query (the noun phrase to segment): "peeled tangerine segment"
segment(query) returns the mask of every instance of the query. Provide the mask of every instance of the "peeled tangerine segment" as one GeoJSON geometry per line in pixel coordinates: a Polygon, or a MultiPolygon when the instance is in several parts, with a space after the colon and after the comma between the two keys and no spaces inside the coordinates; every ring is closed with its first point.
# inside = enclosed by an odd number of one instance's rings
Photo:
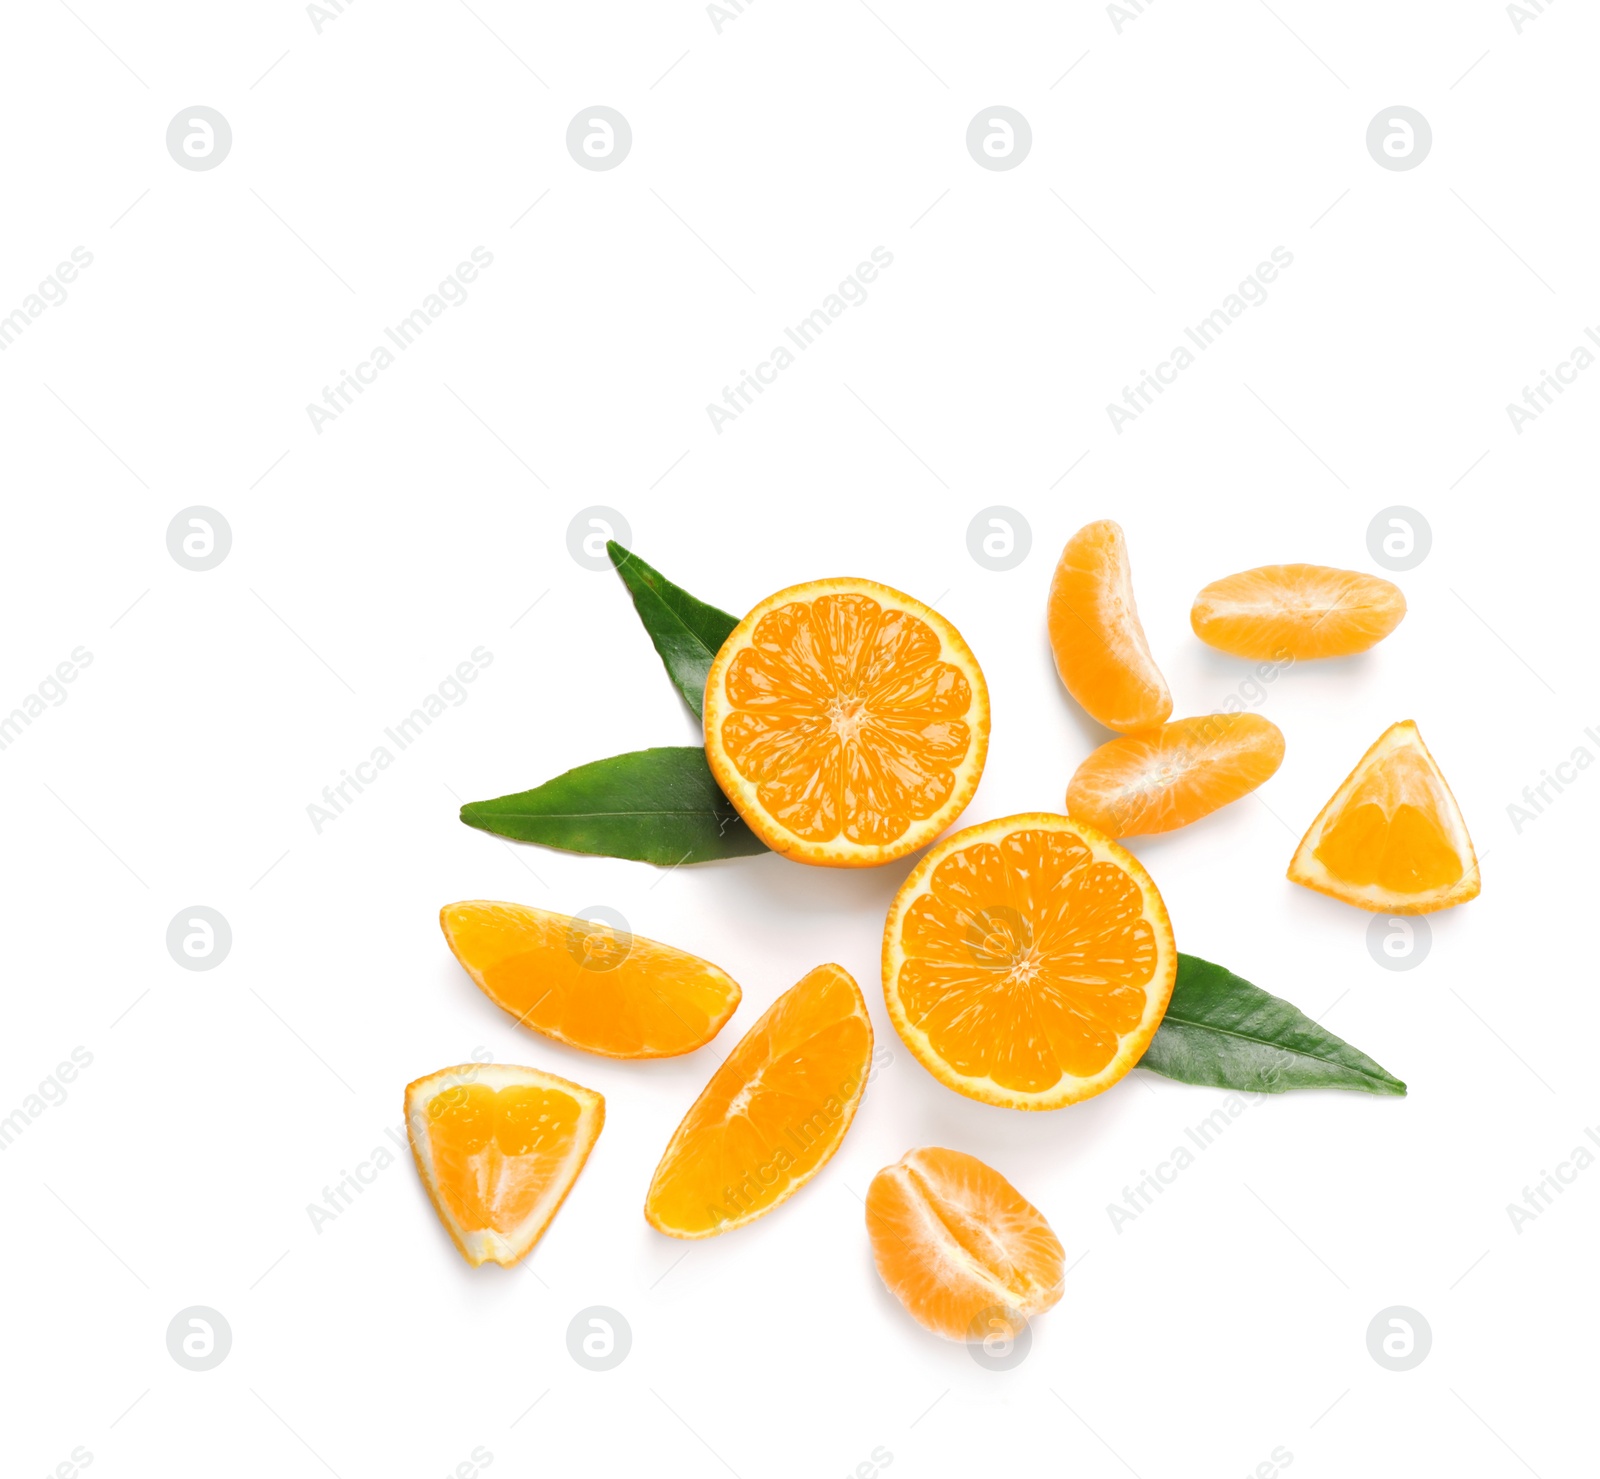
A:
{"type": "Polygon", "coordinates": [[[691,954],[599,922],[515,904],[478,900],[446,905],[440,912],[441,927],[454,956],[486,995],[520,1023],[548,1037],[586,1051],[617,1058],[658,1058],[690,1053],[712,1039],[731,1016],[742,998],[739,986],[720,968],[691,954]]]}
{"type": "Polygon", "coordinates": [[[895,897],[886,925],[883,962],[884,992],[891,1019],[912,1054],[939,1082],[971,1098],[1018,1109],[1054,1109],[1096,1095],[1121,1079],[1140,1059],[1165,1014],[1175,977],[1177,957],[1167,911],[1149,874],[1125,848],[1077,818],[1037,813],[1004,818],[959,831],[931,848],[895,897]]]}
{"type": "Polygon", "coordinates": [[[1287,874],[1290,880],[1372,912],[1419,914],[1448,908],[1476,897],[1481,887],[1475,852],[1458,804],[1413,721],[1394,724],[1380,736],[1319,813],[1296,850],[1287,874]]]}
{"type": "Polygon", "coordinates": [[[1135,605],[1125,534],[1117,523],[1105,519],[1083,527],[1065,544],[1048,593],[1048,631],[1058,673],[1073,698],[1099,723],[1114,730],[1127,731],[1164,722],[1173,711],[1170,691],[1152,656],[1135,605]]]}
{"type": "Polygon", "coordinates": [[[983,673],[957,629],[939,613],[903,593],[868,580],[841,578],[814,581],[782,590],[758,604],[725,640],[708,673],[704,711],[705,748],[713,775],[748,825],[773,850],[798,862],[830,866],[870,866],[899,858],[931,841],[960,814],[979,784],[989,737],[989,701],[983,673]]]}
{"type": "Polygon", "coordinates": [[[539,1240],[582,1170],[604,1123],[604,1100],[599,1093],[529,1067],[471,1063],[439,1070],[406,1086],[405,1115],[415,1165],[436,1211],[458,1249],[471,1265],[517,1263],[539,1240]]]}
{"type": "Polygon", "coordinates": [[[971,1155],[943,1148],[916,1148],[875,1176],[866,1197],[866,1218],[876,1267],[888,1289],[923,1327],[948,1339],[978,1343],[994,1338],[1015,1338],[1020,1325],[1059,1302],[1063,1277],[1063,1247],[1044,1217],[1001,1174],[971,1155]]]}
{"type": "Polygon", "coordinates": [[[1244,658],[1281,661],[1346,656],[1366,651],[1392,632],[1406,614],[1405,596],[1395,584],[1376,576],[1312,564],[1283,564],[1260,567],[1225,577],[1204,587],[1193,602],[1190,621],[1197,636],[1213,648],[1244,658]]]}
{"type": "Polygon", "coordinates": [[[1073,776],[1066,794],[1067,812],[1114,837],[1164,832],[1185,826],[1253,791],[1278,771],[1286,746],[1279,727],[1259,715],[1239,711],[1179,720],[1107,742],[1085,759],[1073,776]]]}
{"type": "Polygon", "coordinates": [[[688,1239],[709,1237],[739,1227],[774,1209],[812,1179],[835,1153],[850,1125],[864,1090],[872,1058],[873,1036],[864,998],[850,973],[831,963],[814,969],[773,1004],[732,1051],[685,1116],[665,1150],[649,1188],[644,1215],[653,1227],[670,1236],[688,1239]]]}

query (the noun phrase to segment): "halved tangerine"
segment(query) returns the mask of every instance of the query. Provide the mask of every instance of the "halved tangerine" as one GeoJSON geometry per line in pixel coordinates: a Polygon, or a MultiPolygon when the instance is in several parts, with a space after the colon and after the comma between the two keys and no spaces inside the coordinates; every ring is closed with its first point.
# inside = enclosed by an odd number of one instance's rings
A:
{"type": "Polygon", "coordinates": [[[866,1218],[876,1267],[887,1288],[922,1326],[948,1339],[981,1343],[996,1336],[1015,1340],[1019,1323],[1059,1302],[1063,1276],[1063,1246],[1045,1219],[1002,1175],[972,1155],[943,1148],[916,1148],[874,1177],[866,1197],[866,1218]]]}
{"type": "Polygon", "coordinates": [[[653,1058],[681,1055],[701,1047],[718,1033],[740,1003],[740,988],[722,969],[685,951],[650,940],[600,920],[583,919],[517,904],[477,900],[448,904],[440,912],[440,925],[453,954],[486,996],[524,1026],[576,1048],[616,1058],[653,1058]]]}
{"type": "Polygon", "coordinates": [[[669,1236],[688,1239],[710,1237],[743,1225],[771,1211],[809,1182],[836,1152],[853,1119],[867,1081],[872,1056],[873,1030],[859,986],[845,969],[831,964],[817,967],[775,1001],[728,1056],[682,1120],[662,1156],[646,1196],[645,1215],[651,1225],[669,1236]]]}
{"type": "Polygon", "coordinates": [[[731,633],[709,669],[704,708],[705,749],[714,776],[743,818],[768,847],[799,862],[832,866],[870,866],[903,856],[929,842],[957,817],[978,787],[989,736],[988,690],[979,664],[953,624],[909,595],[869,580],[843,578],[812,581],[779,591],[756,606],[731,633]]]}
{"type": "Polygon", "coordinates": [[[405,1119],[417,1171],[446,1231],[470,1264],[515,1264],[533,1248],[555,1215],[586,1162],[605,1120],[604,1100],[599,1093],[533,1068],[472,1063],[439,1070],[406,1086],[405,1119]]]}
{"type": "Polygon", "coordinates": [[[1140,1059],[1164,1016],[1175,978],[1177,955],[1166,908],[1146,870],[1129,852],[1097,829],[1071,817],[1033,812],[964,828],[933,847],[909,876],[888,912],[883,953],[884,990],[891,1020],[913,1054],[939,1081],[969,1097],[1018,1109],[1054,1109],[1098,1094],[1122,1078],[1140,1059]]]}
{"type": "Polygon", "coordinates": [[[1475,851],[1460,808],[1413,720],[1395,723],[1378,738],[1319,813],[1301,841],[1287,870],[1288,879],[1374,913],[1417,914],[1448,908],[1478,896],[1481,884],[1475,851]]]}

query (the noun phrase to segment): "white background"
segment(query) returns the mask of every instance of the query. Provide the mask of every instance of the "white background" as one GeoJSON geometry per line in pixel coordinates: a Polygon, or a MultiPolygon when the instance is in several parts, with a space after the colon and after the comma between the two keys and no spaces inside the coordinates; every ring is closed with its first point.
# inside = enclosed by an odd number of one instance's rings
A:
{"type": "Polygon", "coordinates": [[[5,10],[3,314],[81,244],[94,264],[0,355],[7,527],[0,708],[9,712],[80,644],[94,661],[0,756],[9,952],[0,1116],[17,1109],[78,1045],[94,1063],[4,1150],[4,1472],[43,1475],[82,1445],[104,1475],[447,1475],[481,1446],[504,1473],[849,1474],[881,1447],[896,1474],[1248,1475],[1282,1447],[1296,1474],[1572,1475],[1589,1464],[1597,1168],[1518,1233],[1505,1208],[1596,1124],[1590,838],[1600,781],[1592,769],[1518,833],[1506,808],[1600,724],[1590,656],[1596,368],[1518,436],[1504,408],[1597,322],[1593,13],[1562,5],[1518,29],[1499,4],[1156,4],[1118,30],[1101,5],[758,4],[718,29],[695,3],[524,8],[501,0],[358,3],[318,30],[299,6],[19,1],[5,10]],[[590,504],[621,510],[641,556],[735,613],[791,581],[860,573],[939,601],[986,667],[996,721],[987,775],[964,820],[1053,807],[1098,733],[1059,688],[1042,631],[1047,578],[1064,538],[1094,517],[1124,524],[1145,627],[1183,715],[1219,708],[1248,675],[1188,632],[1193,592],[1226,572],[1285,559],[1369,569],[1367,523],[1393,503],[1419,509],[1434,531],[1398,632],[1366,658],[1287,672],[1258,707],[1287,733],[1287,761],[1256,799],[1138,851],[1166,895],[1179,942],[1292,1000],[1409,1082],[1408,1099],[1300,1092],[1253,1105],[1147,1213],[1115,1232],[1105,1209],[1225,1097],[1139,1073],[1087,1105],[1034,1116],[974,1104],[935,1084],[892,1035],[877,984],[880,921],[910,862],[860,874],[759,858],[672,872],[503,844],[456,821],[457,802],[525,788],[586,759],[695,735],[615,579],[568,556],[567,524],[590,504]],[[775,996],[823,959],[856,973],[893,1055],[833,1164],[779,1214],[706,1244],[664,1240],[639,1215],[654,1160],[716,1061],[775,996]],[[401,1160],[319,1234],[305,1208],[388,1139],[406,1081],[482,1050],[581,1080],[606,1094],[608,1125],[574,1193],[525,1267],[468,1269],[401,1160]],[[717,960],[746,990],[723,1040],[687,1060],[632,1065],[585,1057],[518,1030],[453,965],[435,924],[440,904],[471,896],[621,910],[636,929],[717,960]],[[1076,1267],[1021,1367],[998,1375],[913,1325],[875,1279],[859,1199],[874,1172],[918,1143],[957,1146],[992,1162],[1048,1214],[1076,1267]],[[1461,801],[1484,862],[1482,898],[1434,919],[1428,960],[1395,974],[1368,956],[1365,916],[1283,880],[1297,836],[1367,744],[1399,718],[1415,717],[1461,801]],[[1119,436],[1104,408],[1281,244],[1295,263],[1202,361],[1119,436]],[[880,244],[894,266],[757,404],[717,435],[704,409],[880,244]],[[480,244],[495,262],[416,346],[320,435],[304,409],[480,244]],[[319,836],[305,809],[480,644],[494,661],[448,714],[319,836]],[[963,145],[974,112],[1001,102],[1031,120],[1033,152],[1012,172],[980,170],[963,145]],[[610,173],[581,170],[564,148],[568,120],[598,102],[631,120],[633,152],[610,173]],[[1398,102],[1430,119],[1433,152],[1414,172],[1382,170],[1364,147],[1369,119],[1398,102]],[[221,910],[235,939],[219,969],[189,973],[166,954],[167,922],[194,903],[221,910]],[[163,143],[172,115],[200,103],[228,117],[233,151],[214,171],[180,170],[163,143]],[[566,1323],[590,1304],[621,1310],[634,1332],[629,1359],[598,1375],[568,1357],[566,1323]],[[227,1361],[195,1374],[168,1357],[166,1324],[190,1304],[221,1310],[234,1333],[227,1361]],[[1367,1323],[1391,1304],[1422,1311],[1435,1341],[1423,1365],[1397,1375],[1368,1356],[1367,1323]],[[194,574],[167,554],[167,523],[194,503],[221,510],[234,532],[226,562],[194,574]],[[968,557],[967,523],[991,503],[1026,515],[1034,551],[1007,574],[968,557]]]}

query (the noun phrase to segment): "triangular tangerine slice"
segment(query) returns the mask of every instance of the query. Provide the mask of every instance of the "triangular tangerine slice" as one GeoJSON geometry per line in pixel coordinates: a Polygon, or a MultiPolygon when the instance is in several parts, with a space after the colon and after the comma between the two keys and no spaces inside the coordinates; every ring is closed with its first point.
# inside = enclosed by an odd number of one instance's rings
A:
{"type": "Polygon", "coordinates": [[[529,1067],[473,1063],[442,1069],[406,1086],[405,1117],[416,1168],[440,1219],[460,1252],[471,1265],[517,1263],[538,1242],[580,1173],[604,1123],[604,1100],[599,1093],[529,1067]]]}
{"type": "Polygon", "coordinates": [[[1318,814],[1298,846],[1286,873],[1290,880],[1372,912],[1420,914],[1451,907],[1477,897],[1481,884],[1475,851],[1460,808],[1413,721],[1396,722],[1379,737],[1318,814]]]}
{"type": "Polygon", "coordinates": [[[866,1218],[875,1264],[887,1288],[922,1326],[948,1339],[981,1342],[997,1335],[1015,1339],[1018,1324],[1058,1303],[1062,1293],[1064,1248],[1044,1217],[1003,1175],[972,1155],[943,1148],[916,1148],[874,1177],[866,1197],[866,1218]]]}
{"type": "Polygon", "coordinates": [[[655,1058],[681,1055],[701,1047],[718,1033],[740,1003],[741,989],[722,969],[689,953],[601,923],[516,904],[478,900],[446,905],[440,913],[441,928],[456,958],[484,993],[524,1026],[576,1048],[614,1058],[655,1058]]]}
{"type": "Polygon", "coordinates": [[[969,1097],[1018,1109],[1054,1109],[1098,1094],[1122,1078],[1140,1059],[1164,1016],[1175,978],[1177,955],[1166,909],[1147,871],[1127,850],[1084,821],[1052,814],[1030,812],[964,829],[933,847],[903,884],[887,916],[883,957],[884,991],[891,1019],[913,1055],[942,1083],[969,1097]]]}
{"type": "Polygon", "coordinates": [[[677,1128],[653,1176],[644,1212],[651,1225],[669,1236],[688,1239],[709,1237],[739,1227],[774,1209],[812,1179],[835,1153],[852,1121],[864,1090],[872,1057],[873,1034],[862,992],[848,972],[831,963],[814,969],[775,1002],[730,1053],[677,1128]]]}
{"type": "Polygon", "coordinates": [[[989,734],[988,692],[981,668],[957,629],[943,615],[904,593],[863,578],[816,580],[777,592],[757,605],[725,640],[708,673],[704,707],[705,749],[715,779],[752,830],[774,851],[802,863],[844,867],[873,866],[901,857],[933,840],[967,806],[981,777],[989,734]]]}

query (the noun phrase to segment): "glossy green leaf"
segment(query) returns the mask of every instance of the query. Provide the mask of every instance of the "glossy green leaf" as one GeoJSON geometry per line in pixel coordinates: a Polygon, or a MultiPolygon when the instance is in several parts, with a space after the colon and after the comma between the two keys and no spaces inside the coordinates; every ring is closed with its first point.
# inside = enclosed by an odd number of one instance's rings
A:
{"type": "Polygon", "coordinates": [[[1387,1095],[1405,1095],[1407,1086],[1362,1052],[1325,1029],[1291,1005],[1216,964],[1180,952],[1175,986],[1165,1017],[1139,1066],[1184,1082],[1255,1092],[1275,1093],[1297,1088],[1341,1088],[1387,1095]]]}
{"type": "Polygon", "coordinates": [[[615,541],[607,541],[607,552],[634,601],[634,606],[670,677],[698,718],[702,716],[704,691],[711,662],[739,619],[694,598],[615,541]]]}
{"type": "Polygon", "coordinates": [[[462,806],[460,816],[466,824],[508,838],[576,852],[612,856],[667,866],[761,853],[767,849],[742,820],[717,785],[701,747],[663,747],[622,754],[574,768],[531,790],[462,806]]]}

